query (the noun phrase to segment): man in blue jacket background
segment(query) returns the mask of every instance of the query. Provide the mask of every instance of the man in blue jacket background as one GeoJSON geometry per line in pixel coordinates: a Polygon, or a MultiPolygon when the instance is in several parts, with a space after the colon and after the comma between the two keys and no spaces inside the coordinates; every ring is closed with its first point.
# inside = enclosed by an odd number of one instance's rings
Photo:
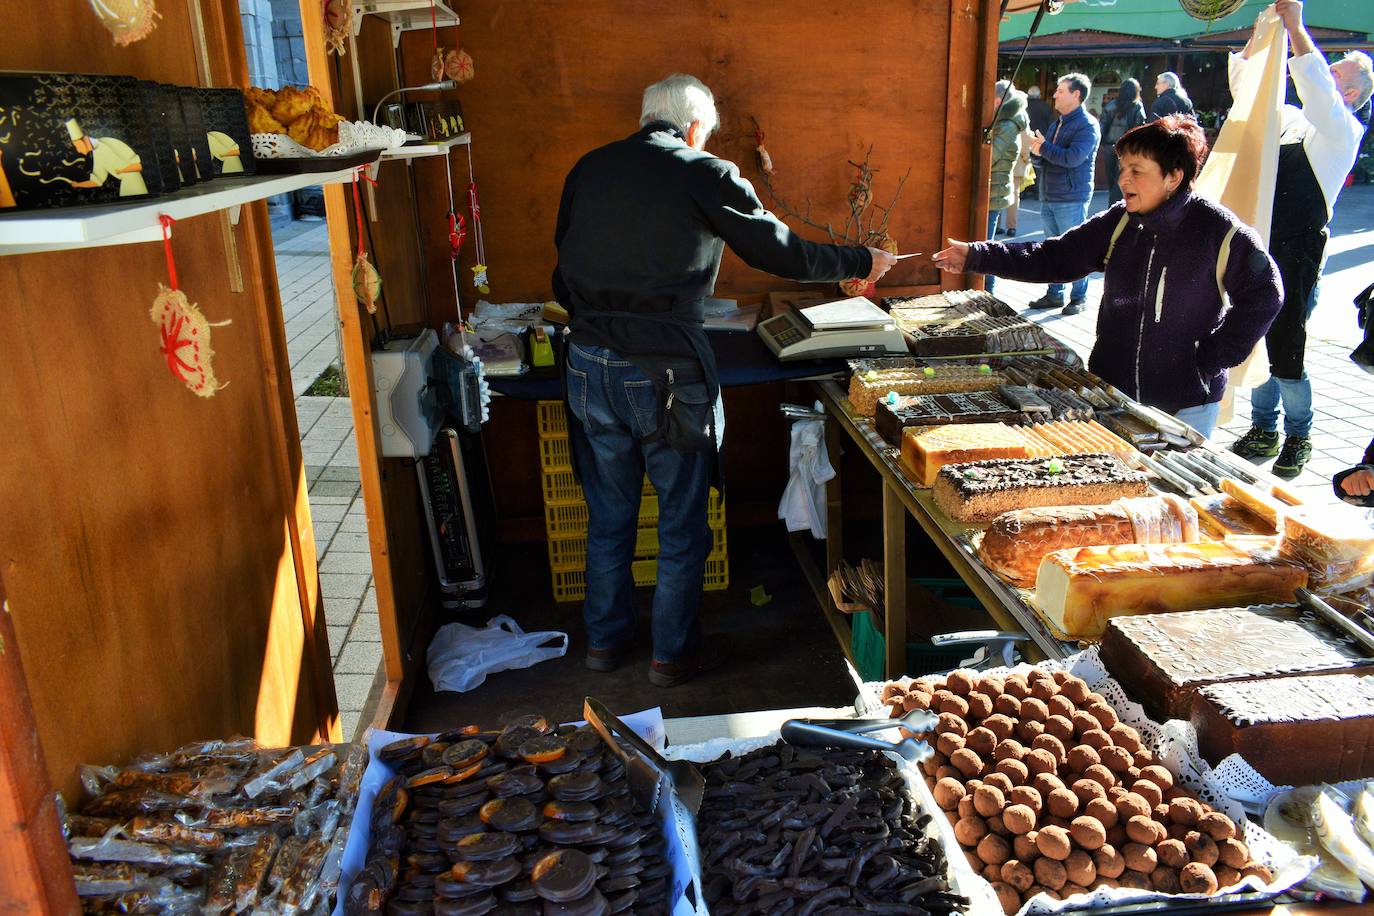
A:
{"type": "MultiPolygon", "coordinates": [[[[1037,131],[1029,143],[1040,186],[1041,214],[1046,238],[1062,235],[1085,221],[1093,191],[1093,172],[1101,134],[1098,122],[1083,106],[1091,90],[1091,79],[1080,73],[1070,73],[1059,78],[1053,98],[1054,106],[1060,117],[1050,125],[1048,136],[1037,131]]],[[[1029,304],[1032,309],[1061,308],[1066,316],[1084,311],[1088,280],[1085,276],[1073,282],[1067,306],[1064,301],[1064,284],[1049,284],[1046,296],[1029,304]]]]}

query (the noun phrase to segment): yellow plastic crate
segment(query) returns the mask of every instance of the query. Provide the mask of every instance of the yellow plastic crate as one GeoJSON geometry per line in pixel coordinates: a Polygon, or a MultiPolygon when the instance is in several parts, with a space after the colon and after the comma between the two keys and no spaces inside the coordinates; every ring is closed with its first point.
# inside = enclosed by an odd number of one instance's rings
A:
{"type": "MultiPolygon", "coordinates": [[[[551,569],[559,572],[586,569],[587,541],[585,536],[550,539],[548,543],[548,555],[551,569]]],[[[658,532],[656,528],[639,528],[637,534],[634,556],[639,559],[655,558],[659,551],[658,532]]],[[[724,528],[712,529],[713,541],[710,556],[724,556],[727,546],[726,532],[724,528]]]]}
{"type": "MultiPolygon", "coordinates": [[[[555,601],[579,601],[585,598],[586,589],[585,570],[555,571],[552,576],[552,588],[555,601]]],[[[729,569],[728,556],[712,556],[707,559],[702,588],[707,591],[725,590],[729,584],[729,569]]],[[[654,585],[656,581],[656,560],[647,559],[634,562],[632,567],[636,586],[643,587],[654,585]]]]}
{"type": "Polygon", "coordinates": [[[542,438],[549,438],[566,437],[567,433],[566,418],[564,404],[560,399],[550,401],[537,401],[538,435],[542,438]]]}
{"type": "MultiPolygon", "coordinates": [[[[562,503],[546,503],[544,509],[546,520],[546,536],[551,539],[585,535],[588,523],[588,509],[585,501],[571,501],[562,503]]],[[[641,498],[640,511],[637,524],[639,528],[655,528],[658,523],[659,508],[657,495],[646,495],[641,498]]],[[[707,517],[709,526],[714,529],[722,529],[725,523],[725,507],[719,492],[713,489],[708,497],[707,517]]]]}
{"type": "Polygon", "coordinates": [[[568,437],[564,436],[555,438],[540,438],[539,443],[542,469],[546,472],[571,469],[570,447],[568,437]]]}
{"type": "MultiPolygon", "coordinates": [[[[545,504],[585,501],[585,496],[571,468],[557,470],[544,470],[542,476],[543,495],[545,504]]],[[[653,496],[655,492],[646,475],[641,493],[645,496],[653,496]]]]}

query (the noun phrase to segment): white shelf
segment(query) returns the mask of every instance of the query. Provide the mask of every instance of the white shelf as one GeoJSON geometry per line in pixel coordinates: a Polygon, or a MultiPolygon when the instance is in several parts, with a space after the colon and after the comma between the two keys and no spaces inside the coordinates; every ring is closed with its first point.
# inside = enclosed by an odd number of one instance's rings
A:
{"type": "Polygon", "coordinates": [[[430,28],[434,25],[441,27],[456,26],[460,24],[460,17],[447,3],[436,0],[432,9],[429,0],[353,0],[353,36],[357,35],[361,28],[361,18],[365,15],[373,15],[386,19],[390,24],[394,47],[398,45],[401,33],[409,30],[430,28]]]}
{"type": "Polygon", "coordinates": [[[166,214],[177,221],[225,209],[231,210],[231,221],[237,224],[239,208],[244,204],[315,185],[340,183],[352,180],[355,167],[335,171],[249,177],[240,179],[218,179],[170,194],[143,200],[69,208],[19,212],[0,215],[0,255],[8,255],[155,241],[163,239],[159,215],[166,214]]]}
{"type": "Polygon", "coordinates": [[[410,144],[383,150],[381,160],[393,160],[445,155],[453,148],[470,144],[471,136],[468,131],[445,140],[410,144]]]}

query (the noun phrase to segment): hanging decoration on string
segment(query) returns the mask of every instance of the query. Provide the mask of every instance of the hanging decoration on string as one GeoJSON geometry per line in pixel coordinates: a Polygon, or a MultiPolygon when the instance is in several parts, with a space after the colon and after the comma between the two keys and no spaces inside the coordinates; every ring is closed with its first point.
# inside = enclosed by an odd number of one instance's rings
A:
{"type": "Polygon", "coordinates": [[[470,180],[468,195],[476,259],[476,263],[472,268],[474,286],[483,294],[491,293],[486,260],[484,238],[481,221],[481,211],[473,169],[470,144],[467,148],[470,180]]]}
{"type": "Polygon", "coordinates": [[[765,136],[756,119],[754,119],[755,130],[754,132],[759,170],[767,176],[771,176],[775,173],[772,159],[764,144],[765,136]]]}
{"type": "Polygon", "coordinates": [[[431,75],[434,81],[448,79],[460,84],[470,81],[475,75],[473,59],[466,51],[459,47],[451,48],[442,47],[439,43],[436,6],[434,0],[430,0],[432,33],[434,42],[434,53],[431,64],[431,75]]]}
{"type": "Polygon", "coordinates": [[[358,168],[355,172],[352,185],[357,231],[357,252],[352,271],[352,284],[355,297],[364,304],[369,314],[376,314],[381,293],[382,279],[370,260],[365,247],[365,228],[363,220],[363,209],[359,192],[359,179],[365,180],[376,186],[377,182],[366,174],[366,166],[358,168]]]}
{"type": "Polygon", "coordinates": [[[346,52],[346,45],[352,29],[353,19],[352,0],[322,0],[322,13],[326,51],[343,56],[346,52]]]}
{"type": "Polygon", "coordinates": [[[111,34],[117,46],[126,46],[147,37],[154,29],[161,14],[155,8],[154,0],[89,0],[90,5],[101,23],[111,34]]]}
{"type": "Polygon", "coordinates": [[[211,346],[211,328],[231,324],[228,320],[214,324],[209,323],[196,304],[190,302],[179,288],[170,239],[170,227],[174,220],[165,214],[160,216],[171,288],[158,284],[159,292],[150,309],[151,320],[158,325],[160,334],[159,351],[163,357],[168,371],[196,395],[207,398],[212,397],[228,384],[217,381],[212,364],[214,352],[211,346]]]}

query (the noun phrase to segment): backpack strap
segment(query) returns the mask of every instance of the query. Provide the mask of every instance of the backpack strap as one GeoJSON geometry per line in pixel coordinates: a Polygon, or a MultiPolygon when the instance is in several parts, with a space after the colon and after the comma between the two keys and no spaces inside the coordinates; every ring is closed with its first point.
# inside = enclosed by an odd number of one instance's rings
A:
{"type": "Polygon", "coordinates": [[[1119,221],[1114,229],[1110,239],[1108,248],[1102,263],[1102,270],[1105,270],[1118,240],[1125,230],[1129,221],[1129,213],[1123,212],[1119,221]]]}
{"type": "Polygon", "coordinates": [[[1227,296],[1224,286],[1223,280],[1228,264],[1232,241],[1239,227],[1233,224],[1225,235],[1219,250],[1215,272],[1216,285],[1223,304],[1227,303],[1227,296]]]}

